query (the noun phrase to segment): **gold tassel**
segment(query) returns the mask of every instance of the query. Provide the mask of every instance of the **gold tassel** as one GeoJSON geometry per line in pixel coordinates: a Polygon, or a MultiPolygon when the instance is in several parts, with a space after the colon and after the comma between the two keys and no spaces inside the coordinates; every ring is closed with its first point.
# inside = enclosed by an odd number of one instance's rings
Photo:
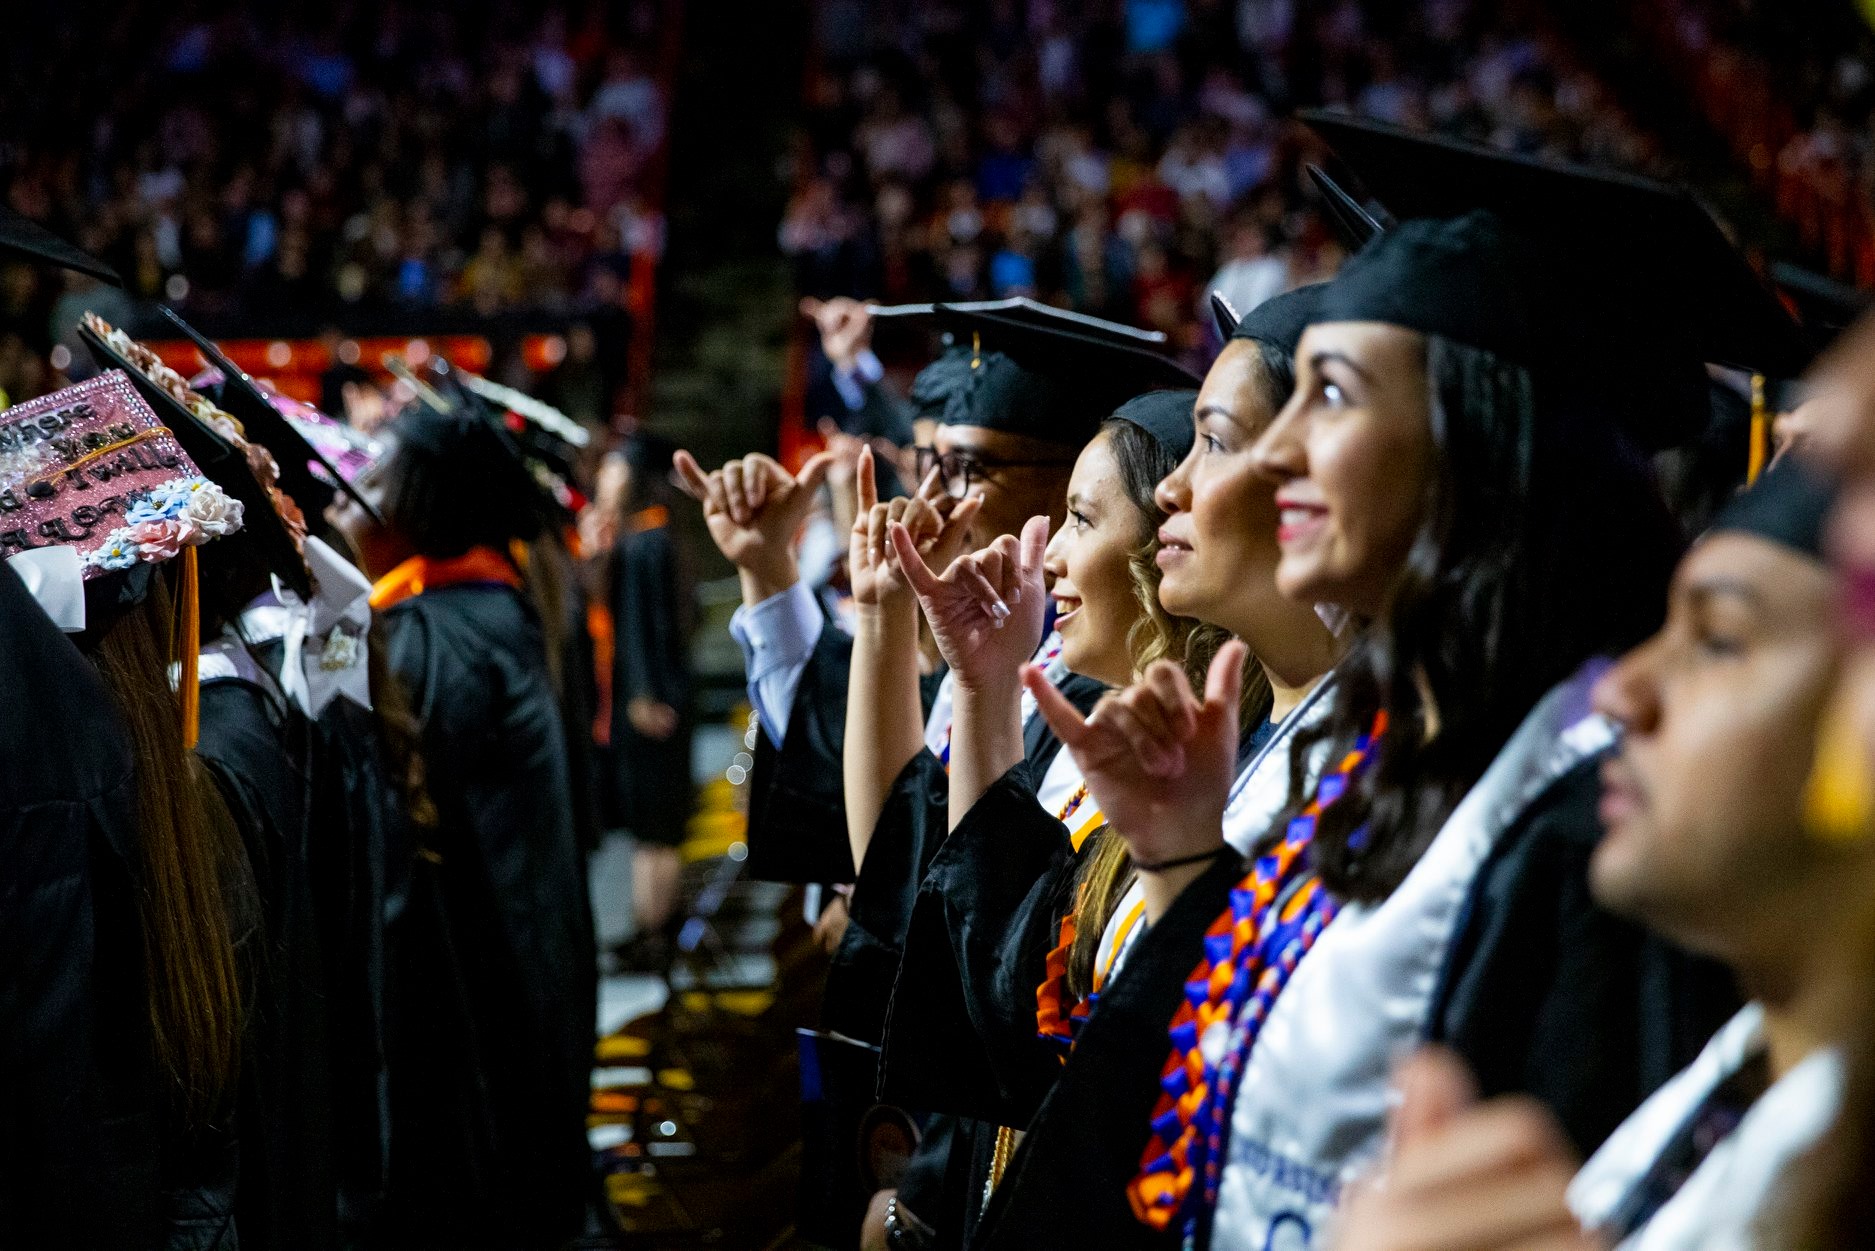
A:
{"type": "Polygon", "coordinates": [[[972,332],[972,358],[970,367],[973,371],[981,366],[981,337],[980,332],[972,332]]]}
{"type": "Polygon", "coordinates": [[[1840,844],[1857,843],[1869,837],[1875,816],[1875,786],[1871,786],[1865,750],[1856,728],[1852,697],[1841,693],[1833,696],[1818,732],[1813,765],[1803,796],[1804,827],[1820,840],[1840,844]]]}
{"type": "Polygon", "coordinates": [[[1766,380],[1763,374],[1753,374],[1751,380],[1751,402],[1750,441],[1747,477],[1747,485],[1755,483],[1768,462],[1770,454],[1770,419],[1765,392],[1766,380]]]}
{"type": "Polygon", "coordinates": [[[200,644],[198,554],[194,547],[185,547],[182,552],[182,568],[177,607],[179,626],[172,644],[179,667],[178,694],[180,699],[182,731],[185,748],[193,750],[199,741],[199,658],[200,644]]]}

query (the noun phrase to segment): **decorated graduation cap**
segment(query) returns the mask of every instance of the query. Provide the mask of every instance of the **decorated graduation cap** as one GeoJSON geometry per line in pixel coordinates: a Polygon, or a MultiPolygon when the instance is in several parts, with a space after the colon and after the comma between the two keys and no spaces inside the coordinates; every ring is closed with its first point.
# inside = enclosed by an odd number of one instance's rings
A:
{"type": "Polygon", "coordinates": [[[1777,376],[1797,376],[1814,354],[1802,330],[1701,205],[1684,189],[1644,178],[1532,158],[1319,110],[1303,110],[1297,115],[1328,142],[1336,154],[1395,219],[1448,218],[1484,208],[1540,244],[1552,264],[1552,278],[1580,266],[1591,291],[1567,293],[1582,303],[1582,312],[1605,322],[1625,322],[1627,330],[1654,337],[1682,327],[1698,359],[1777,376]]]}
{"type": "Polygon", "coordinates": [[[174,429],[158,419],[125,372],[109,370],[83,382],[0,413],[0,548],[56,623],[65,631],[99,637],[122,613],[147,597],[154,567],[179,560],[178,621],[171,646],[178,666],[182,738],[192,747],[197,731],[195,664],[200,629],[196,549],[244,530],[244,504],[201,473],[174,429]]]}
{"type": "Polygon", "coordinates": [[[278,411],[267,392],[220,351],[213,341],[199,333],[171,308],[163,305],[162,312],[195,345],[206,364],[220,376],[216,405],[238,421],[246,438],[263,446],[273,457],[278,469],[278,485],[317,526],[338,491],[343,491],[375,518],[375,510],[304,435],[278,411]]]}
{"type": "Polygon", "coordinates": [[[1111,415],[1111,419],[1127,422],[1143,431],[1175,459],[1181,461],[1189,454],[1195,439],[1195,431],[1192,416],[1198,392],[1188,389],[1152,391],[1135,397],[1120,405],[1111,415]]]}
{"type": "Polygon", "coordinates": [[[194,389],[150,349],[89,312],[79,326],[80,336],[101,368],[121,370],[207,478],[244,505],[244,539],[268,571],[302,599],[312,596],[312,578],[304,556],[305,519],[297,503],[278,487],[279,465],[265,447],[248,439],[240,423],[194,389]]]}
{"type": "Polygon", "coordinates": [[[111,266],[74,245],[40,224],[4,206],[0,206],[0,253],[46,263],[92,276],[112,285],[122,287],[122,279],[111,266]]]}
{"type": "Polygon", "coordinates": [[[914,388],[915,401],[929,412],[937,395],[942,395],[942,410],[935,414],[943,424],[980,426],[1078,448],[1093,436],[1102,420],[1128,399],[1158,388],[1191,388],[1201,380],[1164,353],[1163,335],[1021,299],[1003,301],[875,309],[875,316],[911,313],[930,316],[952,337],[952,345],[914,388]]]}

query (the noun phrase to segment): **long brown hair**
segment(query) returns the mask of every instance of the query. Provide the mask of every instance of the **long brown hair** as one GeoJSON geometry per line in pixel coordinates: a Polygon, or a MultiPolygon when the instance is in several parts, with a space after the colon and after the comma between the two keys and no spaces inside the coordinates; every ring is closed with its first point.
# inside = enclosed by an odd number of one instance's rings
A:
{"type": "Polygon", "coordinates": [[[155,1059],[174,1086],[177,1113],[190,1125],[204,1124],[226,1108],[238,1070],[242,1024],[242,996],[229,895],[252,890],[235,826],[204,764],[183,744],[178,707],[168,681],[171,598],[161,576],[152,578],[150,595],[102,636],[91,659],[113,695],[132,744],[135,761],[141,874],[137,891],[155,1059]]]}
{"type": "MultiPolygon", "coordinates": [[[[1231,635],[1222,628],[1165,612],[1158,595],[1162,572],[1156,562],[1158,529],[1167,517],[1155,501],[1156,486],[1178,466],[1171,452],[1131,422],[1110,420],[1103,426],[1119,469],[1124,493],[1140,515],[1140,536],[1128,559],[1140,615],[1128,632],[1127,645],[1135,674],[1159,659],[1173,659],[1181,665],[1195,689],[1202,690],[1210,661],[1231,635]]],[[[1084,849],[1073,885],[1076,929],[1069,955],[1067,982],[1070,993],[1082,999],[1091,991],[1103,929],[1135,876],[1126,842],[1104,824],[1090,838],[1091,846],[1084,849]]],[[[1244,726],[1268,717],[1272,692],[1262,668],[1252,665],[1246,672],[1241,715],[1244,726]]]]}

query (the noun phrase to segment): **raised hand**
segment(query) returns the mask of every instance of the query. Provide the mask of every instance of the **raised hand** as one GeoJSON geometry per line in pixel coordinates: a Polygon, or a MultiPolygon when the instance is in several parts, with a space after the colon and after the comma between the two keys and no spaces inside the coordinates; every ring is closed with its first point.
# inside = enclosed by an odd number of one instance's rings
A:
{"type": "Polygon", "coordinates": [[[1143,867],[1178,861],[1223,847],[1222,816],[1236,769],[1238,700],[1248,648],[1235,639],[1221,648],[1210,666],[1203,701],[1195,699],[1183,672],[1171,660],[1156,661],[1131,688],[1105,696],[1086,719],[1039,672],[1024,670],[1023,679],[1051,727],[1073,756],[1110,825],[1126,840],[1136,863],[1143,867]]]}
{"type": "Polygon", "coordinates": [[[873,320],[871,308],[862,302],[848,297],[837,297],[824,301],[808,297],[800,302],[800,311],[815,322],[823,352],[837,368],[850,371],[855,367],[859,354],[870,346],[873,320]]]}
{"type": "Polygon", "coordinates": [[[1438,1251],[1455,1247],[1542,1251],[1590,1251],[1606,1244],[1577,1227],[1564,1198],[1576,1163],[1552,1114],[1528,1097],[1510,1096],[1479,1104],[1469,1074],[1455,1056],[1429,1047],[1403,1063],[1394,1081],[1401,1100],[1392,1118],[1390,1151],[1382,1174],[1350,1189],[1339,1216],[1333,1251],[1438,1251]]]}
{"type": "Polygon", "coordinates": [[[855,603],[864,608],[883,606],[909,597],[910,588],[888,534],[894,524],[908,529],[913,546],[929,559],[951,559],[961,546],[964,533],[982,504],[980,495],[956,502],[944,491],[934,468],[914,495],[882,503],[878,500],[872,450],[863,447],[859,454],[855,479],[856,514],[849,538],[848,574],[855,603]]]}
{"type": "Polygon", "coordinates": [[[893,526],[890,534],[899,562],[917,595],[940,651],[960,687],[991,691],[1005,686],[1014,695],[1022,668],[1040,643],[1046,598],[1042,564],[1048,538],[1048,519],[1039,515],[1026,522],[1020,540],[1004,534],[988,547],[952,560],[941,576],[934,573],[904,525],[893,526]]]}
{"type": "Polygon", "coordinates": [[[720,469],[706,474],[692,455],[680,449],[673,458],[680,488],[703,504],[706,523],[715,545],[745,576],[745,596],[751,584],[770,594],[786,589],[798,579],[792,551],[792,541],[813,505],[815,495],[833,461],[824,451],[808,459],[798,475],[790,475],[776,460],[758,453],[729,461],[720,469]]]}

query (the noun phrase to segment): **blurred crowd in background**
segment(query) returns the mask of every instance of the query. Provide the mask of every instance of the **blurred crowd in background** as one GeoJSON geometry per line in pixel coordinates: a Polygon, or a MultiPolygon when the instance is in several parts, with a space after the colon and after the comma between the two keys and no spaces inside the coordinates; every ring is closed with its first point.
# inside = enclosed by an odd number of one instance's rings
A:
{"type": "MultiPolygon", "coordinates": [[[[1287,0],[1106,0],[1100,3],[833,0],[822,7],[797,190],[778,233],[807,295],[849,294],[891,302],[986,299],[1023,295],[1162,331],[1198,359],[1205,293],[1215,286],[1239,309],[1334,271],[1343,252],[1313,204],[1302,165],[1321,158],[1289,116],[1297,106],[1323,106],[1536,155],[1681,179],[1688,172],[1631,116],[1539,7],[1450,0],[1406,7],[1349,0],[1314,6],[1287,0]]],[[[1857,213],[1867,216],[1874,58],[1868,31],[1845,12],[1811,26],[1785,6],[1739,0],[1677,0],[1653,15],[1664,31],[1706,50],[1775,40],[1786,78],[1774,90],[1796,106],[1791,134],[1770,162],[1849,183],[1857,213]]]]}
{"type": "Polygon", "coordinates": [[[649,1],[531,5],[505,0],[463,0],[446,5],[367,3],[250,5],[207,0],[164,7],[33,3],[36,38],[0,49],[11,90],[0,129],[0,189],[11,208],[49,225],[115,266],[128,287],[101,295],[77,275],[59,285],[18,266],[0,272],[0,383],[15,400],[47,388],[32,372],[88,300],[112,321],[127,321],[135,300],[165,300],[208,324],[295,316],[308,322],[297,333],[370,315],[547,313],[603,316],[624,306],[634,257],[658,255],[665,228],[648,188],[663,150],[668,108],[655,74],[659,7],[649,1]],[[72,101],[84,100],[89,129],[74,135],[72,101]]]}

